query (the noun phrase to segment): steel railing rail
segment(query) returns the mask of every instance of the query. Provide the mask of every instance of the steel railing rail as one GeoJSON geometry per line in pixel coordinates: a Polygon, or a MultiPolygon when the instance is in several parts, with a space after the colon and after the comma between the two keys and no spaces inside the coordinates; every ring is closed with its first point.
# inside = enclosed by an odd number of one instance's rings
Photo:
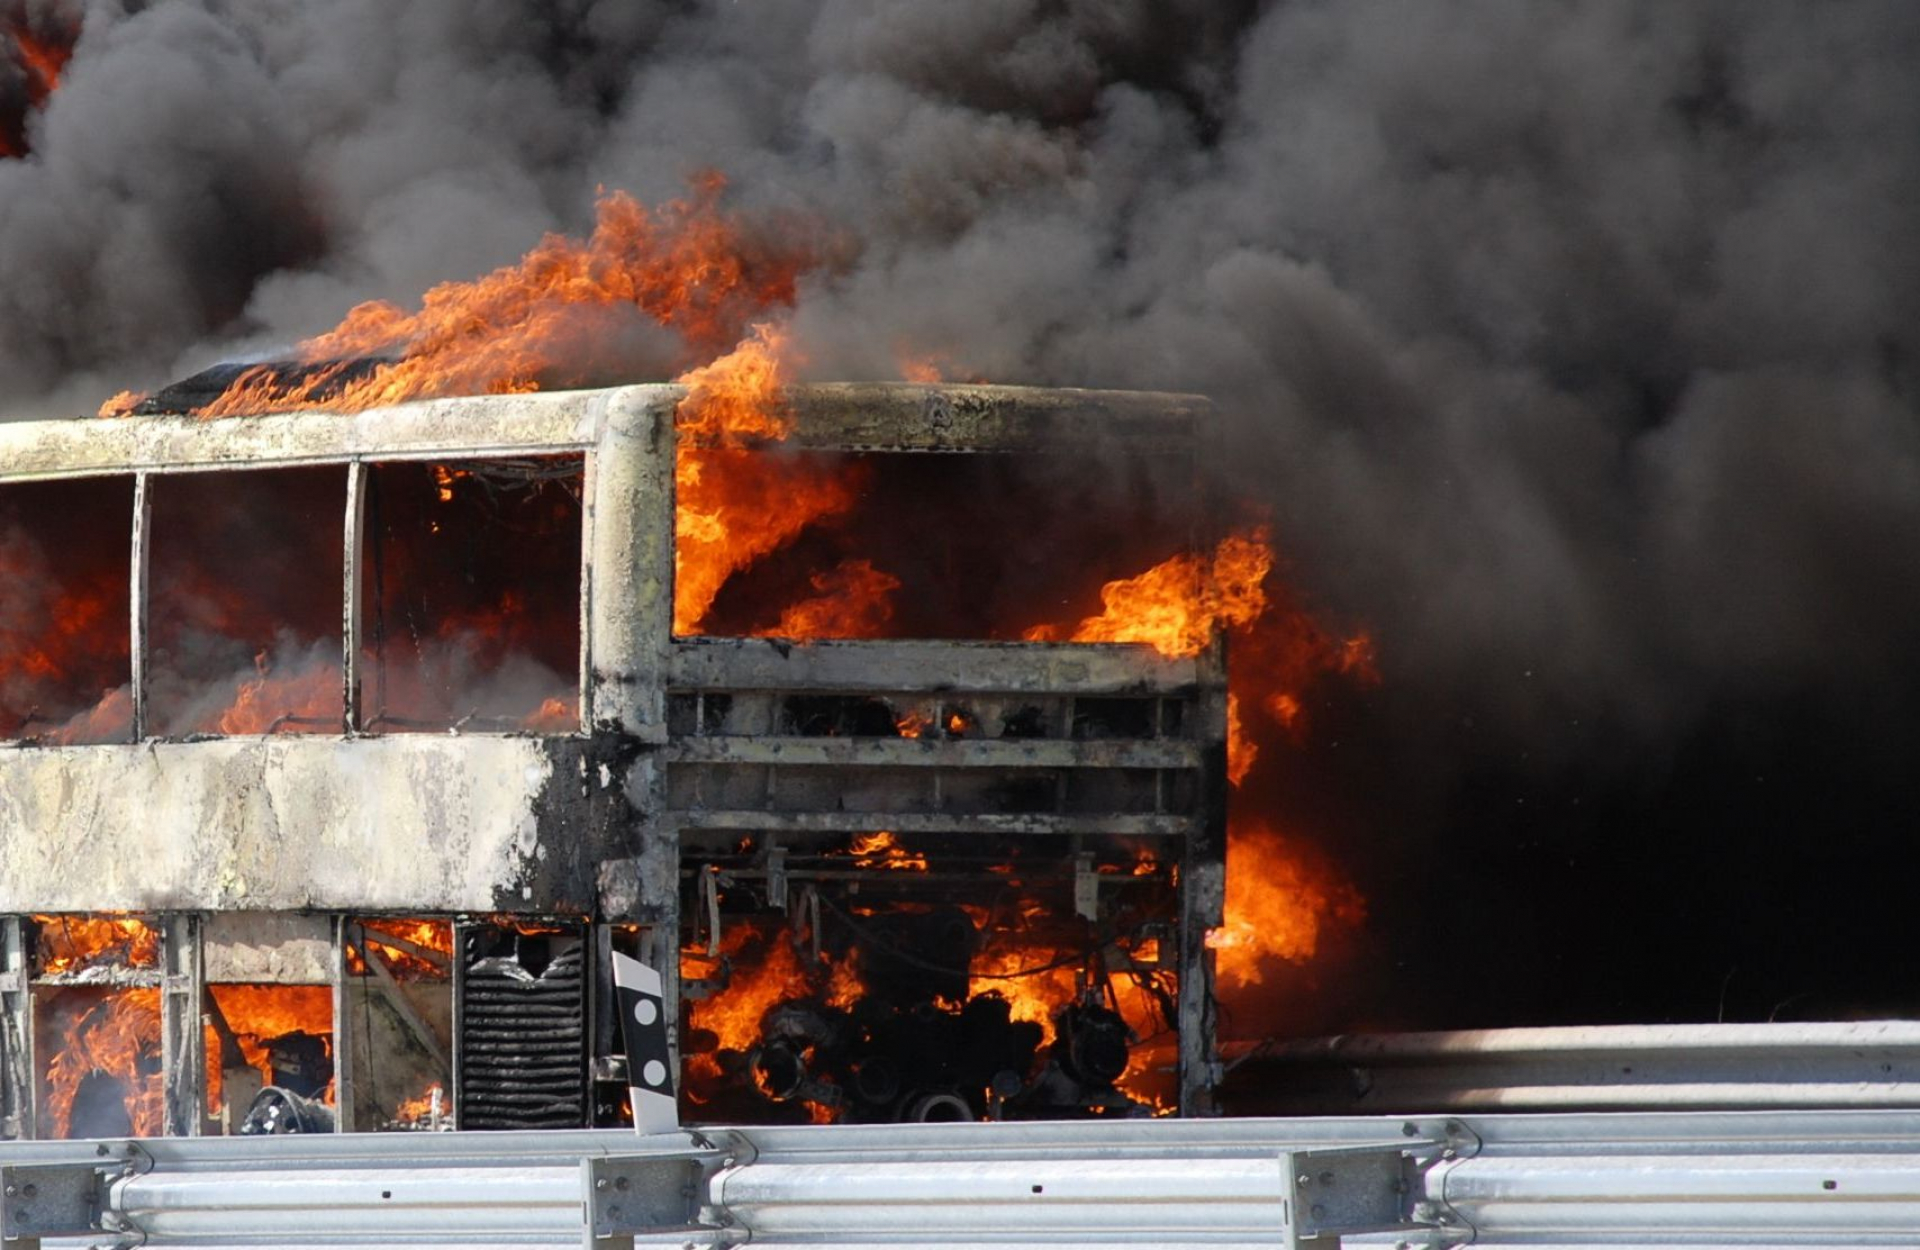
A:
{"type": "Polygon", "coordinates": [[[735,1128],[641,1138],[621,1131],[359,1135],[86,1143],[0,1143],[6,1197],[0,1215],[8,1245],[295,1246],[353,1245],[806,1247],[895,1245],[965,1248],[1072,1245],[1333,1247],[1339,1239],[1419,1246],[1807,1246],[1920,1245],[1920,1112],[1848,1111],[1545,1114],[1436,1117],[735,1128]]]}
{"type": "Polygon", "coordinates": [[[1365,1114],[1376,1108],[1419,1106],[1431,1112],[1465,1114],[1495,1111],[1584,1111],[1646,1109],[1748,1110],[1920,1108],[1920,1021],[1878,1020],[1841,1022],[1593,1026],[1478,1030],[1438,1033],[1350,1035],[1289,1041],[1257,1048],[1243,1058],[1249,1100],[1286,1108],[1288,1114],[1365,1114]]]}

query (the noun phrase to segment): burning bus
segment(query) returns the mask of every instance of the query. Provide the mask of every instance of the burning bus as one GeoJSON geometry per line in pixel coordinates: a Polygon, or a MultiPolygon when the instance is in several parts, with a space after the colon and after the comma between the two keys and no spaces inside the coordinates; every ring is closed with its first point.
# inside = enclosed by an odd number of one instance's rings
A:
{"type": "Polygon", "coordinates": [[[370,301],[281,361],[219,365],[149,395],[116,395],[96,419],[0,424],[0,1091],[10,1137],[611,1125],[631,1116],[607,970],[619,953],[660,968],[687,1119],[741,1124],[1205,1114],[1219,1084],[1214,987],[1258,985],[1264,960],[1310,958],[1322,926],[1357,921],[1360,897],[1227,796],[1253,769],[1272,767],[1319,675],[1370,673],[1368,640],[1325,632],[1285,590],[1265,519],[1216,496],[1210,403],[1200,396],[942,383],[929,360],[901,364],[911,383],[793,383],[781,317],[820,250],[807,223],[726,213],[713,176],[655,211],[612,192],[586,240],[548,235],[517,264],[427,292],[416,310],[370,301]],[[667,368],[627,358],[635,340],[680,344],[667,368]],[[1227,889],[1228,854],[1251,866],[1227,889]]]}
{"type": "Polygon", "coordinates": [[[1228,776],[1245,765],[1227,679],[1225,632],[1262,614],[1272,558],[1262,531],[1223,524],[1197,475],[1209,406],[1193,396],[925,384],[795,385],[761,406],[778,424],[738,430],[712,387],[663,385],[436,400],[360,411],[207,418],[192,409],[231,377],[161,391],[136,418],[0,425],[0,564],[13,588],[0,628],[0,937],[4,958],[0,1077],[10,1137],[606,1125],[629,1115],[606,966],[616,950],[665,968],[687,1118],[748,1124],[1203,1113],[1215,1087],[1214,964],[1238,942],[1224,915],[1228,776]]]}

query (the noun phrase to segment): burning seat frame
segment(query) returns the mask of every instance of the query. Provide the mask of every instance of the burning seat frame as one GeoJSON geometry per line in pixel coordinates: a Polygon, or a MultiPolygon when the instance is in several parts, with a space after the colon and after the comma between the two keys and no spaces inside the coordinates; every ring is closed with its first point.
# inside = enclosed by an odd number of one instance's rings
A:
{"type": "MultiPolygon", "coordinates": [[[[207,978],[207,916],[298,913],[331,920],[337,1005],[348,916],[567,917],[594,926],[596,948],[629,933],[642,956],[665,970],[670,1020],[679,1003],[685,837],[724,829],[763,836],[889,831],[1000,839],[1060,834],[1087,846],[1149,844],[1178,871],[1179,922],[1167,964],[1177,977],[1178,1110],[1206,1114],[1218,1072],[1212,1037],[1212,960],[1204,935],[1221,920],[1224,885],[1226,658],[1221,640],[1194,658],[1166,658],[1141,645],[676,637],[673,632],[675,410],[683,390],[654,384],[606,390],[433,401],[351,415],[305,414],[210,420],[170,417],[0,425],[0,482],[130,476],[135,503],[130,546],[132,731],[128,741],[94,746],[0,743],[0,1086],[7,1136],[36,1136],[31,913],[136,913],[157,919],[167,1134],[208,1131],[199,1023],[207,978]],[[370,465],[531,456],[584,456],[579,731],[570,733],[371,734],[361,722],[361,552],[370,465]],[[340,733],[167,741],[148,733],[150,485],[164,474],[336,465],[346,477],[340,733]],[[1139,699],[1178,709],[1149,735],[893,739],[797,736],[767,717],[744,732],[715,731],[700,711],[713,701],[818,696],[907,700],[1035,699],[1071,721],[1075,700],[1139,699]],[[882,795],[895,777],[1057,777],[1076,771],[1153,773],[1152,800],[1141,810],[990,810],[917,797],[858,809],[782,806],[777,778],[799,774],[882,795]],[[742,804],[742,778],[760,778],[760,800],[742,804]]],[[[792,389],[793,445],[809,450],[943,454],[1075,453],[1097,444],[1130,456],[1196,458],[1207,435],[1208,405],[1198,397],[975,386],[847,384],[792,389]]],[[[351,1065],[339,1057],[341,1128],[352,1128],[351,1065]]],[[[593,1026],[598,1071],[617,1071],[609,1028],[593,1026]]],[[[1098,909],[1102,882],[1078,882],[1077,902],[1098,909]]]]}

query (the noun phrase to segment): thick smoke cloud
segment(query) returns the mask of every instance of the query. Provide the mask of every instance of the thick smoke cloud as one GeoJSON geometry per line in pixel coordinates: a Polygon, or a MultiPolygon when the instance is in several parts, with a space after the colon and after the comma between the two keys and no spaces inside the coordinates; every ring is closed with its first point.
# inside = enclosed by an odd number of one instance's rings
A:
{"type": "Polygon", "coordinates": [[[1734,707],[1778,699],[1838,727],[1863,707],[1900,734],[1920,694],[1920,378],[1920,8],[1903,1],[1729,3],[1349,0],[1342,3],[1100,0],[758,0],[480,0],[95,3],[63,87],[36,121],[30,159],[0,162],[0,404],[18,416],[72,410],[238,350],[263,350],[324,328],[360,298],[397,299],[512,258],[545,228],[580,229],[599,184],[665,199],[696,169],[721,169],[740,203],[816,213],[849,241],[838,263],[808,279],[793,324],[815,375],[896,377],[901,355],[937,355],[962,379],[1208,391],[1227,416],[1222,472],[1272,509],[1297,577],[1326,612],[1374,629],[1386,680],[1358,720],[1427,811],[1400,811],[1407,840],[1464,825],[1461,778],[1496,772],[1501,803],[1543,777],[1658,788],[1734,707]]]}

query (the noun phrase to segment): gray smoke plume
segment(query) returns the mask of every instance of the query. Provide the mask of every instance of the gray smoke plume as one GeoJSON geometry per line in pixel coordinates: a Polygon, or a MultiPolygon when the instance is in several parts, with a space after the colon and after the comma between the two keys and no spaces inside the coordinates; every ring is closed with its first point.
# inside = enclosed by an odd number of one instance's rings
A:
{"type": "Polygon", "coordinates": [[[1555,772],[1634,742],[1672,742],[1722,699],[1915,689],[1920,637],[1920,211],[1920,7],[1902,0],[1710,2],[1583,0],[1273,0],[709,0],[341,0],[340,4],[92,1],[65,85],[32,123],[33,155],[0,166],[0,401],[17,415],[76,409],[232,352],[295,341],[369,296],[400,300],[515,257],[543,230],[587,226],[596,185],[663,200],[706,167],[728,175],[736,203],[817,214],[850,241],[844,258],[806,280],[793,325],[815,376],[895,377],[902,354],[937,354],[960,379],[1207,391],[1226,412],[1226,474],[1272,509],[1295,575],[1325,612],[1375,631],[1396,732],[1443,762],[1479,751],[1555,772]]]}

